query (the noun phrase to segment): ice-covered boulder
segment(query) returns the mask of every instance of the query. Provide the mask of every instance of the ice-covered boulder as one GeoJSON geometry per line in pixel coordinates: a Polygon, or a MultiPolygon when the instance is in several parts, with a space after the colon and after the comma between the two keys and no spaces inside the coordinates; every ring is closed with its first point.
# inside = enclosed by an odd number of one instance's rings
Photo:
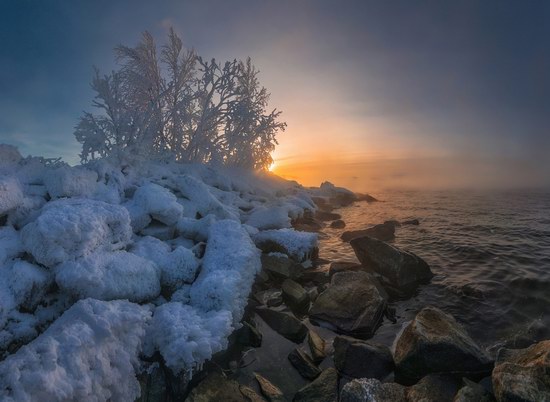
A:
{"type": "Polygon", "coordinates": [[[228,310],[204,312],[191,306],[176,302],[170,302],[156,308],[151,324],[148,329],[144,351],[147,355],[151,355],[158,350],[166,361],[166,365],[176,373],[195,368],[211,357],[215,353],[225,349],[227,345],[227,338],[233,330],[231,314],[228,310]]]}
{"type": "Polygon", "coordinates": [[[191,288],[191,303],[204,311],[217,311],[226,310],[230,312],[235,323],[239,322],[243,314],[255,275],[261,268],[260,253],[241,224],[231,220],[223,220],[215,223],[211,226],[205,253],[202,262],[201,272],[191,288]]]}
{"type": "Polygon", "coordinates": [[[90,299],[78,302],[53,323],[42,335],[0,363],[0,400],[8,402],[21,401],[133,401],[140,395],[140,388],[134,372],[140,364],[138,359],[146,324],[150,317],[150,309],[125,301],[104,302],[90,299]]]}
{"type": "Polygon", "coordinates": [[[178,221],[182,214],[183,210],[183,206],[177,202],[176,196],[169,190],[157,184],[149,183],[138,188],[134,193],[133,202],[135,206],[151,216],[153,218],[167,225],[173,225],[178,221]]]}
{"type": "Polygon", "coordinates": [[[280,252],[285,254],[299,262],[312,258],[315,258],[318,253],[317,241],[318,239],[317,234],[297,231],[292,229],[279,229],[277,230],[268,230],[262,231],[253,236],[256,246],[265,252],[280,252]]]}
{"type": "Polygon", "coordinates": [[[98,176],[96,172],[83,167],[75,167],[63,166],[56,169],[50,170],[44,177],[44,183],[48,192],[52,198],[87,196],[89,196],[94,192],[97,186],[98,176]]]}
{"type": "Polygon", "coordinates": [[[21,306],[28,310],[33,310],[34,308],[42,298],[50,285],[52,284],[52,276],[47,270],[41,267],[22,260],[15,260],[12,264],[7,264],[3,267],[0,267],[0,274],[2,277],[2,281],[12,293],[14,301],[17,306],[21,306]]]}
{"type": "Polygon", "coordinates": [[[22,189],[20,184],[18,180],[13,177],[6,177],[0,178],[0,216],[4,215],[11,210],[15,208],[22,203],[24,198],[22,189]]]}
{"type": "Polygon", "coordinates": [[[49,203],[43,207],[41,212],[36,220],[26,225],[22,230],[22,237],[25,250],[32,254],[37,262],[50,267],[68,260],[72,260],[89,254],[96,250],[111,251],[123,248],[131,241],[132,233],[128,211],[123,207],[102,202],[84,199],[61,199],[49,203]]]}
{"type": "Polygon", "coordinates": [[[107,252],[99,251],[74,261],[69,260],[55,268],[56,282],[62,290],[80,298],[86,298],[91,297],[102,300],[127,299],[134,302],[142,302],[152,300],[160,294],[160,275],[157,267],[153,262],[126,251],[107,252]]]}

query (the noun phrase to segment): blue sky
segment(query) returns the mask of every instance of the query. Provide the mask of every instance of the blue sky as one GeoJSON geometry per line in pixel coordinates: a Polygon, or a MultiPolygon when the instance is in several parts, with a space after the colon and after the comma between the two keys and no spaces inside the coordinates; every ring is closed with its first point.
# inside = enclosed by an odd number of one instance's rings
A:
{"type": "Polygon", "coordinates": [[[81,112],[90,109],[93,94],[89,86],[93,64],[106,72],[114,67],[112,49],[117,43],[135,44],[143,30],[150,30],[161,43],[168,26],[174,26],[188,46],[195,47],[202,56],[226,59],[251,57],[261,71],[261,81],[272,93],[272,104],[282,110],[289,126],[275,155],[281,164],[330,159],[355,163],[380,159],[452,159],[459,167],[461,160],[485,161],[496,172],[523,166],[518,182],[528,180],[530,185],[549,184],[550,114],[550,2],[538,1],[307,1],[115,1],[3,0],[0,5],[0,141],[16,144],[24,154],[59,156],[76,163],[79,146],[71,134],[81,112]]]}

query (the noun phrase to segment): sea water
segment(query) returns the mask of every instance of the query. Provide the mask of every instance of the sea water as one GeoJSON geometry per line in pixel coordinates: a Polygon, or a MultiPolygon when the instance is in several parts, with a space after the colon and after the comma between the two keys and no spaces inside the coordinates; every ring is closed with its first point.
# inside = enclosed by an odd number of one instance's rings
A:
{"type": "Polygon", "coordinates": [[[392,244],[400,248],[413,252],[428,262],[435,276],[429,284],[420,286],[414,296],[404,300],[392,300],[389,305],[396,310],[397,322],[393,323],[386,318],[372,340],[390,345],[400,328],[424,306],[435,306],[451,314],[465,327],[472,337],[486,347],[496,347],[503,344],[518,346],[536,340],[550,338],[550,192],[538,191],[510,191],[488,192],[386,190],[371,194],[381,201],[370,203],[362,202],[334,211],[340,213],[347,225],[345,229],[322,229],[326,235],[320,241],[320,256],[331,261],[357,261],[352,248],[339,239],[344,230],[364,229],[387,220],[403,221],[414,218],[420,220],[420,225],[404,225],[396,229],[396,237],[392,244]]]}

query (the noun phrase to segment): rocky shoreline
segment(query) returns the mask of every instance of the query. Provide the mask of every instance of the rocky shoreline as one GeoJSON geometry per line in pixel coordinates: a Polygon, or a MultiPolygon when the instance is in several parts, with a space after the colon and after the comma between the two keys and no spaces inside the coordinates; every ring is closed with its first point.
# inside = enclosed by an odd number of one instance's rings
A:
{"type": "MultiPolygon", "coordinates": [[[[388,301],[410,297],[418,287],[429,282],[433,274],[427,263],[417,255],[389,244],[395,236],[395,229],[401,225],[419,225],[418,219],[405,222],[388,221],[364,230],[343,233],[342,240],[350,243],[361,264],[319,260],[317,247],[312,247],[305,256],[296,255],[276,241],[255,242],[262,251],[262,271],[257,275],[240,328],[231,335],[228,349],[218,354],[191,378],[174,378],[170,372],[153,363],[141,379],[142,395],[138,400],[143,402],[180,400],[191,401],[323,401],[329,402],[390,401],[550,401],[550,341],[543,341],[522,349],[500,349],[494,357],[479,346],[453,317],[434,306],[426,306],[397,334],[392,348],[370,341],[383,319],[395,321],[395,313],[388,306],[388,301]],[[322,270],[318,266],[328,264],[331,268],[322,270]]],[[[357,201],[377,201],[368,195],[351,196],[344,192],[331,198],[312,197],[319,209],[291,222],[296,230],[319,232],[323,227],[344,228],[346,224],[336,210],[357,201]]]]}

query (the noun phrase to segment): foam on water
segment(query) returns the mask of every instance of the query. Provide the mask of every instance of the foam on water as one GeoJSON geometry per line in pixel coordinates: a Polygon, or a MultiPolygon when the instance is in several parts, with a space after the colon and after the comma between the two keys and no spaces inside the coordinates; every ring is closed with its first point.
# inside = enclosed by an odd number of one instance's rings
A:
{"type": "Polygon", "coordinates": [[[339,238],[343,231],[361,229],[389,220],[404,220],[416,218],[421,222],[419,226],[407,225],[397,228],[394,244],[417,254],[427,261],[436,275],[429,285],[422,286],[411,299],[390,303],[396,308],[398,321],[394,324],[385,320],[374,339],[390,345],[402,323],[410,319],[425,305],[434,305],[454,315],[467,329],[473,337],[484,345],[489,346],[525,334],[534,338],[550,337],[550,192],[478,192],[402,191],[392,190],[373,194],[383,202],[369,204],[363,202],[338,210],[347,224],[345,229],[324,229],[329,238],[321,239],[320,256],[332,261],[347,260],[356,261],[353,249],[339,238]]]}

